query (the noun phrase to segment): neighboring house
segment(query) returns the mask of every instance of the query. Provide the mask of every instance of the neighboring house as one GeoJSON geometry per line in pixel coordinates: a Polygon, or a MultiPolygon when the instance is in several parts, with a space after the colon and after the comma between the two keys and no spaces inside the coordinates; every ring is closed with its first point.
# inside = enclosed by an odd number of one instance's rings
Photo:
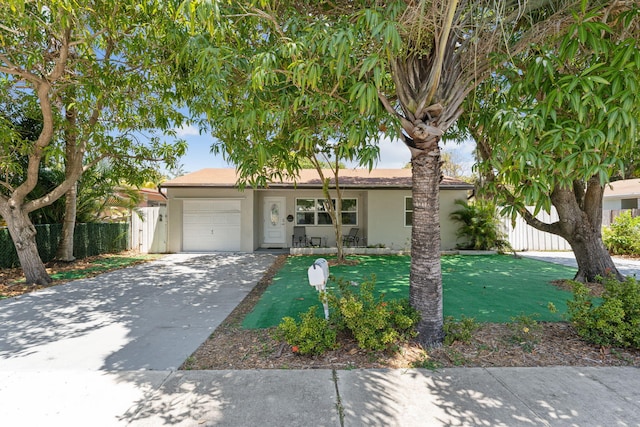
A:
{"type": "Polygon", "coordinates": [[[156,189],[141,188],[138,190],[142,198],[141,202],[138,205],[138,207],[157,207],[166,206],[167,202],[166,197],[156,189]]]}
{"type": "Polygon", "coordinates": [[[631,210],[632,216],[636,216],[640,215],[639,207],[640,191],[640,179],[634,179],[620,180],[609,183],[605,187],[603,198],[603,225],[609,226],[620,213],[625,210],[631,210]]]}
{"type": "MultiPolygon", "coordinates": [[[[272,182],[265,188],[239,190],[236,184],[238,177],[234,169],[204,169],[166,182],[161,186],[167,197],[169,226],[167,248],[168,252],[225,251],[252,252],[259,248],[287,248],[292,246],[293,226],[304,226],[307,236],[321,246],[331,247],[336,245],[334,229],[323,206],[322,184],[316,170],[303,170],[296,182],[272,182]]],[[[343,233],[347,234],[352,228],[358,228],[359,246],[382,246],[398,250],[410,248],[412,207],[411,188],[411,169],[386,169],[364,170],[342,169],[339,175],[342,198],[343,233]]],[[[440,185],[440,207],[442,250],[455,248],[458,225],[448,218],[450,213],[458,208],[453,202],[457,199],[466,199],[473,188],[471,184],[445,177],[440,185]]],[[[333,175],[327,171],[326,177],[333,175]]]]}
{"type": "Polygon", "coordinates": [[[605,187],[603,199],[603,210],[639,209],[638,201],[640,198],[640,179],[631,179],[615,181],[608,184],[605,187]]]}

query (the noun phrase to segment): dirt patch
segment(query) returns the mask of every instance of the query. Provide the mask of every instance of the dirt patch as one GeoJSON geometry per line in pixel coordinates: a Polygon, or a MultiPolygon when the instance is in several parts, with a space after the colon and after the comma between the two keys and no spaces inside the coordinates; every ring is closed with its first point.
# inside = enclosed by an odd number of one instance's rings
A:
{"type": "MultiPolygon", "coordinates": [[[[396,352],[372,352],[360,350],[352,339],[340,337],[340,348],[320,356],[302,356],[293,352],[289,345],[272,339],[273,329],[245,330],[240,327],[243,318],[249,313],[286,259],[286,256],[281,256],[245,299],[183,365],[180,369],[309,369],[330,368],[341,369],[364,368],[402,368],[419,367],[432,369],[457,366],[476,367],[581,366],[640,366],[640,351],[623,349],[602,348],[582,341],[569,323],[539,323],[535,331],[517,331],[519,325],[490,323],[482,324],[469,343],[456,343],[435,349],[426,350],[411,342],[400,345],[396,352]]],[[[594,283],[594,293],[600,291],[594,283]]],[[[557,286],[568,286],[558,281],[557,286]]]]}

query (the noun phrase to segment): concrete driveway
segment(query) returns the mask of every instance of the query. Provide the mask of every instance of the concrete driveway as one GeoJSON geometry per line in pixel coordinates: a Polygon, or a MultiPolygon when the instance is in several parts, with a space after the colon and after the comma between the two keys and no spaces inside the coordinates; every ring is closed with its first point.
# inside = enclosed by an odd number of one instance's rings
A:
{"type": "Polygon", "coordinates": [[[50,288],[9,300],[0,301],[0,370],[9,371],[58,370],[65,369],[102,371],[163,370],[175,370],[211,333],[252,289],[275,259],[273,254],[174,254],[155,261],[50,288]]]}

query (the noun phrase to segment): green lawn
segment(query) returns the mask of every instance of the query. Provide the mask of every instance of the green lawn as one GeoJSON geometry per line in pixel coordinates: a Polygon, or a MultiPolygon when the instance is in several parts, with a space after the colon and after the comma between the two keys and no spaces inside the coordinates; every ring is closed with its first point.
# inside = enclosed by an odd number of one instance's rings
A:
{"type": "MultiPolygon", "coordinates": [[[[510,322],[511,318],[522,314],[531,316],[540,321],[561,321],[566,310],[566,301],[572,298],[571,293],[559,289],[550,284],[552,280],[573,278],[576,269],[535,260],[504,255],[483,256],[442,256],[443,295],[444,315],[458,318],[462,316],[473,317],[479,322],[510,322]],[[552,314],[547,308],[550,301],[558,310],[552,314]]],[[[321,307],[316,290],[307,284],[307,269],[317,257],[313,256],[288,257],[287,262],[277,274],[252,311],[244,320],[242,326],[248,330],[276,326],[285,315],[295,317],[315,303],[321,307]]],[[[350,281],[361,282],[375,274],[377,291],[385,293],[387,299],[408,297],[410,260],[409,256],[357,256],[359,263],[354,266],[344,265],[331,267],[330,275],[350,281]]],[[[330,281],[329,288],[333,288],[335,284],[330,281]]]]}

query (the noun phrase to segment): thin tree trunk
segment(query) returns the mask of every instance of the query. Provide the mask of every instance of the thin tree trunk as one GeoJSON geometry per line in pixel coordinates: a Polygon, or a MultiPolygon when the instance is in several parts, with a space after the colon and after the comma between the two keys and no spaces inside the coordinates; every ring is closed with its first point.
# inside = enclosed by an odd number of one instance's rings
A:
{"type": "Polygon", "coordinates": [[[441,345],[444,336],[443,323],[442,292],[442,283],[440,255],[439,189],[440,179],[440,152],[438,147],[428,152],[426,150],[412,159],[412,171],[413,183],[412,187],[413,207],[410,285],[410,304],[421,313],[421,319],[417,327],[417,340],[421,345],[428,347],[441,345]]]}
{"type": "Polygon", "coordinates": [[[55,258],[60,261],[70,262],[76,259],[73,254],[74,246],[74,233],[76,221],[77,201],[77,184],[74,184],[70,190],[65,194],[65,211],[62,232],[62,237],[58,246],[55,258]]]}
{"type": "MultiPolygon", "coordinates": [[[[65,262],[72,262],[75,258],[73,254],[74,246],[74,234],[76,221],[77,203],[77,179],[69,190],[65,194],[65,211],[62,232],[62,238],[58,246],[55,259],[65,262]]],[[[67,108],[65,116],[65,179],[70,180],[75,171],[74,168],[81,163],[80,153],[77,148],[77,138],[78,134],[77,123],[77,110],[72,106],[67,108]]],[[[71,89],[69,98],[75,99],[75,90],[71,89]]]]}
{"type": "Polygon", "coordinates": [[[44,286],[48,285],[52,280],[47,272],[38,252],[36,240],[36,230],[28,216],[23,210],[13,207],[2,213],[3,218],[5,218],[9,232],[12,238],[27,284],[36,284],[44,286]]]}

